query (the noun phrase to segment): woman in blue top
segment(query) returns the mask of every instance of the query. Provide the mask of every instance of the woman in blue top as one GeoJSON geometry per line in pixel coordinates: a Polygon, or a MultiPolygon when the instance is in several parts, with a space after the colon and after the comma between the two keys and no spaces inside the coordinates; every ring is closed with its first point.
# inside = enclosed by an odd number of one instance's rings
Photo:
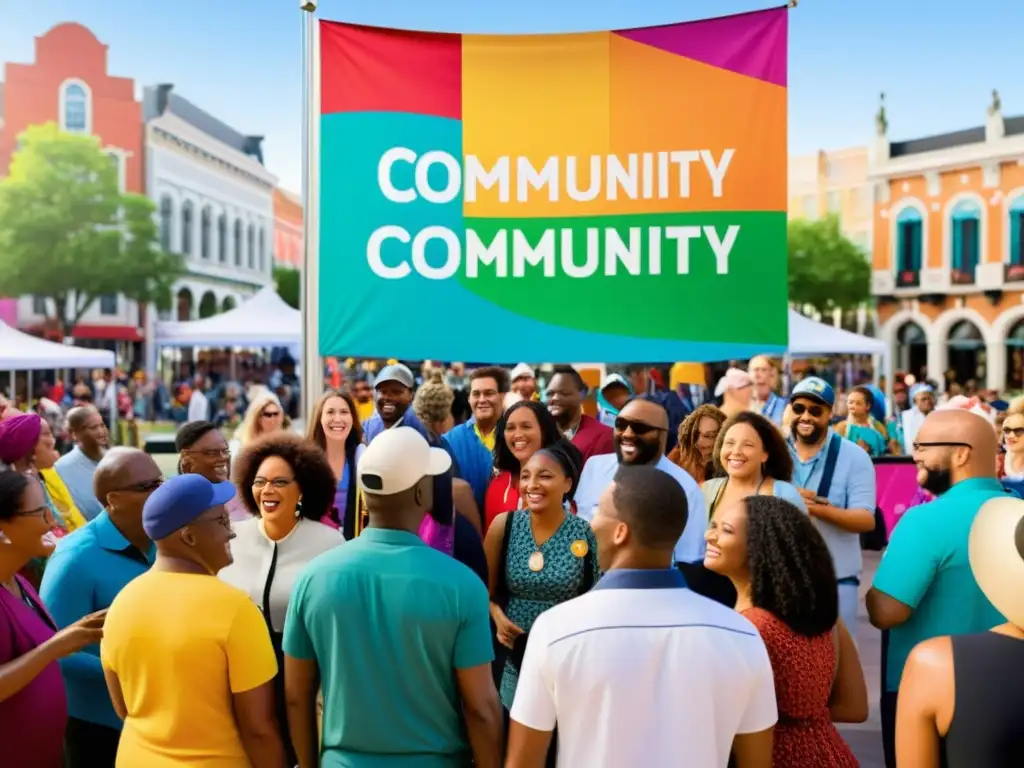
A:
{"type": "Polygon", "coordinates": [[[791,482],[794,467],[791,453],[781,431],[769,420],[757,413],[742,411],[726,421],[719,434],[713,454],[715,471],[719,476],[704,482],[701,487],[709,510],[709,522],[719,507],[724,508],[749,496],[771,495],[784,499],[806,513],[806,506],[798,490],[791,482]]]}
{"type": "Polygon", "coordinates": [[[883,456],[887,451],[888,436],[884,426],[873,417],[872,412],[874,398],[870,390],[862,385],[852,388],[847,398],[848,418],[835,426],[836,433],[858,444],[872,457],[883,456]]]}

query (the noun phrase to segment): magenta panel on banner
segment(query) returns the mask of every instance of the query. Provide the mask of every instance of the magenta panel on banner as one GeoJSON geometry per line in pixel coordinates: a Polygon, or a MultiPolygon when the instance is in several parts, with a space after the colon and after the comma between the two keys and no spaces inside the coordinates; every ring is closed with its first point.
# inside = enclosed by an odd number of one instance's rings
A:
{"type": "Polygon", "coordinates": [[[892,531],[912,500],[918,490],[916,465],[908,457],[908,461],[890,461],[875,464],[877,505],[881,509],[888,534],[892,531]]]}

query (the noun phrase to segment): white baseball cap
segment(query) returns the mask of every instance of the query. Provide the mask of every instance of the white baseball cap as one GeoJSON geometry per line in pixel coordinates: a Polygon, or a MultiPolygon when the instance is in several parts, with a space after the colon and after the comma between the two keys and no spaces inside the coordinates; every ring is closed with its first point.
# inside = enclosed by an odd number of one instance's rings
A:
{"type": "Polygon", "coordinates": [[[414,428],[399,426],[383,431],[369,445],[358,463],[359,486],[364,492],[379,495],[392,495],[409,489],[424,477],[441,475],[452,467],[451,457],[444,449],[431,447],[425,438],[414,428]]]}

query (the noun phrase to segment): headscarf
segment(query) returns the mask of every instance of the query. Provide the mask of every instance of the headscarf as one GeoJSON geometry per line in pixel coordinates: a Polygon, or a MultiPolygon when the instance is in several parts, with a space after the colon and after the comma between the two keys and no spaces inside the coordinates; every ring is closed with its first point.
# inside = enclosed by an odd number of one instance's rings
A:
{"type": "Polygon", "coordinates": [[[34,413],[25,413],[0,421],[0,462],[7,464],[13,464],[23,459],[33,452],[41,433],[42,422],[41,417],[34,413]]]}

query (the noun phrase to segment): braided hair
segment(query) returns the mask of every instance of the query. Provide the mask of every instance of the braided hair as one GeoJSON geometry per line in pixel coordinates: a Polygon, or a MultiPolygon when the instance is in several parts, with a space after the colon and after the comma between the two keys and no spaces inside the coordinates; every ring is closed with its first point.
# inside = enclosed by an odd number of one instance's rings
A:
{"type": "Polygon", "coordinates": [[[809,637],[814,637],[831,630],[838,620],[838,600],[836,576],[831,555],[824,540],[808,516],[788,501],[769,495],[747,497],[747,547],[753,606],[769,611],[796,633],[809,637]]]}

